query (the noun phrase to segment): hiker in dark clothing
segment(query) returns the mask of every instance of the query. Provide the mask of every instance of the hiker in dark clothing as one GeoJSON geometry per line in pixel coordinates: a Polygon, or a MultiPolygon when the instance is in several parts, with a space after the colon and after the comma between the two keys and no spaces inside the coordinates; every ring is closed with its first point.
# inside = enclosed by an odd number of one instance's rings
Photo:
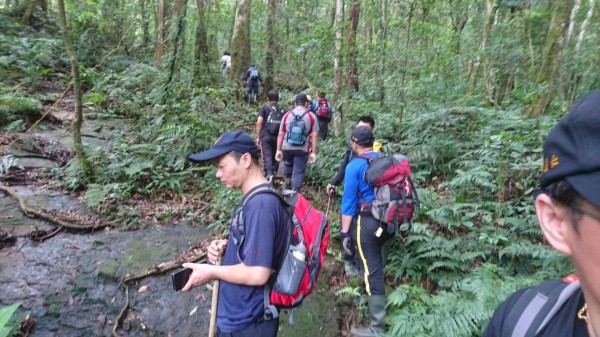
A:
{"type": "Polygon", "coordinates": [[[543,167],[540,179],[540,188],[534,194],[537,219],[546,240],[557,251],[570,257],[577,275],[558,280],[549,281],[537,286],[516,292],[497,308],[484,333],[483,337],[600,337],[600,246],[597,241],[600,236],[600,154],[600,91],[595,91],[580,99],[562,118],[549,134],[543,148],[543,167]]]}
{"type": "Polygon", "coordinates": [[[264,299],[265,285],[268,281],[275,264],[280,260],[286,248],[286,240],[288,215],[284,206],[276,195],[269,193],[259,193],[244,202],[244,198],[250,195],[259,188],[264,188],[267,184],[258,162],[259,150],[252,138],[243,132],[228,132],[222,134],[211,149],[189,156],[189,160],[200,163],[212,161],[216,168],[216,176],[225,187],[240,190],[244,196],[232,218],[228,239],[212,241],[207,251],[209,263],[184,263],[182,267],[192,269],[192,274],[182,291],[188,291],[213,279],[219,279],[219,297],[216,315],[217,337],[233,337],[256,336],[274,337],[278,334],[279,319],[265,312],[264,299]],[[218,256],[223,256],[222,266],[215,265],[218,256]],[[244,230],[242,235],[241,225],[244,230]]]}
{"type": "Polygon", "coordinates": [[[256,69],[254,64],[252,64],[245,74],[244,79],[247,89],[247,99],[248,103],[257,102],[259,95],[259,81],[262,86],[263,83],[260,72],[256,69]]]}
{"type": "Polygon", "coordinates": [[[282,119],[285,113],[284,108],[278,103],[279,99],[279,95],[277,90],[271,90],[267,95],[269,102],[263,106],[259,112],[256,123],[257,144],[261,147],[265,176],[270,183],[273,184],[273,180],[278,171],[279,163],[275,158],[277,147],[277,139],[279,132],[282,119]]]}
{"type": "Polygon", "coordinates": [[[318,122],[319,126],[319,135],[322,140],[326,140],[328,133],[328,126],[331,120],[332,116],[333,109],[331,105],[325,96],[325,93],[321,92],[314,108],[314,112],[317,117],[318,122]]]}

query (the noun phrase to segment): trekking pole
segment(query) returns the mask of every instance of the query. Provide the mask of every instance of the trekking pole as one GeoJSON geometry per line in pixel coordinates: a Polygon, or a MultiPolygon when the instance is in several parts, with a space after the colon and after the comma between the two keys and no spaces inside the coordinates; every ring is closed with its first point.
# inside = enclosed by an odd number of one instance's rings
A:
{"type": "MultiPolygon", "coordinates": [[[[216,316],[218,299],[219,285],[219,279],[215,279],[213,282],[212,303],[211,304],[211,313],[209,331],[209,337],[216,337],[216,316]]],[[[217,259],[216,266],[220,266],[222,261],[221,254],[217,259]]]]}
{"type": "Polygon", "coordinates": [[[328,199],[326,208],[325,217],[328,217],[328,215],[330,208],[331,200],[333,192],[328,195],[328,199]]]}

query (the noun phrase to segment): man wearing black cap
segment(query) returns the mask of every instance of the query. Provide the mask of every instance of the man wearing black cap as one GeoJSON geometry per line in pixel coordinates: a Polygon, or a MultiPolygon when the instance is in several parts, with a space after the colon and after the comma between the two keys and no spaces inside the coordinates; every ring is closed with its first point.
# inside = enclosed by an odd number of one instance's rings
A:
{"type": "Polygon", "coordinates": [[[284,116],[281,123],[280,130],[277,141],[276,161],[284,160],[284,168],[283,172],[284,182],[284,189],[289,188],[291,182],[291,188],[296,191],[300,190],[304,178],[306,163],[315,163],[319,127],[314,114],[307,109],[307,104],[308,100],[306,94],[301,93],[296,96],[295,104],[295,108],[287,112],[284,116]]]}
{"type": "Polygon", "coordinates": [[[370,128],[365,126],[358,126],[353,130],[351,138],[352,142],[352,150],[357,154],[347,165],[344,178],[344,190],[342,198],[341,215],[341,230],[342,247],[346,255],[352,255],[355,249],[360,258],[359,268],[362,273],[366,292],[368,297],[368,304],[371,323],[369,327],[363,328],[352,328],[351,333],[358,337],[369,337],[384,334],[387,329],[385,323],[386,311],[385,307],[386,303],[384,284],[384,264],[382,252],[382,247],[393,235],[382,229],[379,221],[372,217],[370,207],[375,199],[373,187],[365,179],[365,172],[369,165],[368,158],[376,158],[379,154],[373,150],[374,137],[370,128]]]}
{"type": "Polygon", "coordinates": [[[578,101],[549,134],[544,146],[543,170],[540,179],[540,189],[534,194],[537,218],[545,238],[554,249],[570,257],[578,276],[571,275],[561,280],[555,280],[516,292],[497,308],[484,333],[485,337],[553,336],[568,337],[600,337],[600,247],[598,239],[600,235],[600,142],[600,91],[595,91],[578,101]]]}
{"type": "Polygon", "coordinates": [[[189,160],[200,163],[212,161],[216,168],[216,177],[228,188],[240,189],[244,196],[231,221],[228,239],[212,241],[208,249],[209,264],[184,263],[182,267],[194,270],[182,291],[186,291],[214,279],[219,279],[219,298],[217,312],[217,336],[277,336],[279,320],[266,314],[264,308],[264,286],[270,277],[275,261],[279,261],[285,249],[286,235],[287,213],[277,196],[270,193],[261,193],[253,194],[253,192],[268,185],[258,162],[259,150],[250,136],[242,132],[224,132],[211,149],[189,156],[189,160]],[[221,266],[214,265],[221,253],[225,249],[221,266]],[[252,197],[244,201],[250,194],[252,197]]]}

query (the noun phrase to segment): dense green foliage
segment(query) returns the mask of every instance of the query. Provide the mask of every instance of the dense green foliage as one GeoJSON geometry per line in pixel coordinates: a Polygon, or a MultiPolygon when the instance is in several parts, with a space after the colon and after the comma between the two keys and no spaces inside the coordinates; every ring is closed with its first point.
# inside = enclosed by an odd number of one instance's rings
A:
{"type": "MultiPolygon", "coordinates": [[[[570,261],[545,245],[535,218],[531,194],[541,170],[541,147],[546,134],[574,98],[598,86],[599,79],[596,35],[582,34],[565,41],[558,89],[543,116],[529,117],[527,111],[547,84],[537,82],[552,7],[544,1],[500,1],[484,47],[482,33],[486,24],[485,3],[467,0],[386,2],[387,26],[381,26],[381,1],[363,2],[356,47],[342,43],[341,58],[345,63],[355,47],[360,89],[343,88],[341,95],[335,95],[333,55],[335,39],[332,3],[314,0],[299,2],[279,1],[274,80],[286,107],[298,91],[326,91],[336,109],[337,135],[319,144],[317,163],[308,169],[306,181],[315,192],[314,203],[324,208],[323,188],[339,166],[348,133],[359,115],[372,115],[376,120],[376,134],[390,153],[403,153],[410,156],[422,206],[414,227],[393,245],[387,270],[390,285],[388,303],[392,336],[478,336],[497,304],[515,289],[571,272],[570,261]]],[[[84,177],[76,159],[54,173],[69,188],[83,192],[88,205],[99,209],[132,198],[156,198],[165,194],[189,195],[196,192],[211,195],[214,206],[207,215],[190,209],[184,216],[193,220],[215,219],[210,225],[223,227],[240,195],[221,188],[214,177],[214,168],[191,166],[185,158],[192,152],[209,147],[222,130],[241,129],[252,133],[258,106],[249,106],[235,99],[243,90],[235,80],[222,78],[218,58],[230,47],[235,1],[212,1],[200,19],[189,2],[186,15],[178,21],[167,15],[165,53],[159,65],[154,58],[157,28],[147,22],[156,22],[155,1],[90,1],[66,1],[71,35],[75,42],[82,74],[86,118],[117,120],[128,127],[113,135],[111,148],[86,148],[86,154],[95,168],[94,178],[84,177]],[[203,21],[207,32],[208,54],[214,61],[203,74],[194,73],[196,28],[203,21]],[[142,3],[153,10],[140,9],[142,3]]],[[[46,13],[35,12],[29,27],[17,22],[25,9],[0,7],[0,77],[6,80],[0,86],[0,128],[13,131],[32,124],[40,115],[42,105],[57,97],[45,92],[48,82],[65,88],[70,82],[67,57],[56,28],[55,8],[46,13]]],[[[267,2],[252,1],[250,44],[253,62],[264,68],[267,2]]],[[[587,1],[575,17],[581,32],[589,5],[587,1]]],[[[18,165],[11,156],[2,158],[0,173],[18,165]]],[[[339,291],[339,296],[361,296],[355,284],[339,291]]],[[[338,198],[333,198],[332,223],[337,228],[338,198]]],[[[597,14],[586,29],[597,32],[597,14]]]]}

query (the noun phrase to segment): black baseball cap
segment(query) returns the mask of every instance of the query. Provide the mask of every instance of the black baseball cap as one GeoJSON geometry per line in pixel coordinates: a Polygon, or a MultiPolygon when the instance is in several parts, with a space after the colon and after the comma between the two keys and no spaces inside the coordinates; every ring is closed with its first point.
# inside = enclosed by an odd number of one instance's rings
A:
{"type": "Polygon", "coordinates": [[[600,90],[588,94],[575,103],[569,112],[563,117],[549,134],[544,146],[543,172],[540,178],[540,183],[542,190],[554,182],[564,179],[584,198],[600,209],[600,189],[598,185],[600,181],[600,90]]]}
{"type": "Polygon", "coordinates": [[[372,146],[374,142],[374,137],[371,129],[365,126],[357,126],[353,131],[351,137],[352,141],[356,143],[361,146],[372,146]]]}
{"type": "Polygon", "coordinates": [[[205,151],[190,155],[188,158],[191,162],[201,163],[212,160],[233,151],[235,151],[243,154],[250,153],[252,157],[257,158],[259,157],[259,150],[256,144],[249,135],[240,131],[237,132],[227,131],[220,136],[214,144],[213,147],[205,151]]]}
{"type": "Polygon", "coordinates": [[[300,103],[302,104],[307,102],[308,100],[307,95],[304,93],[300,93],[296,95],[295,103],[300,103]]]}

